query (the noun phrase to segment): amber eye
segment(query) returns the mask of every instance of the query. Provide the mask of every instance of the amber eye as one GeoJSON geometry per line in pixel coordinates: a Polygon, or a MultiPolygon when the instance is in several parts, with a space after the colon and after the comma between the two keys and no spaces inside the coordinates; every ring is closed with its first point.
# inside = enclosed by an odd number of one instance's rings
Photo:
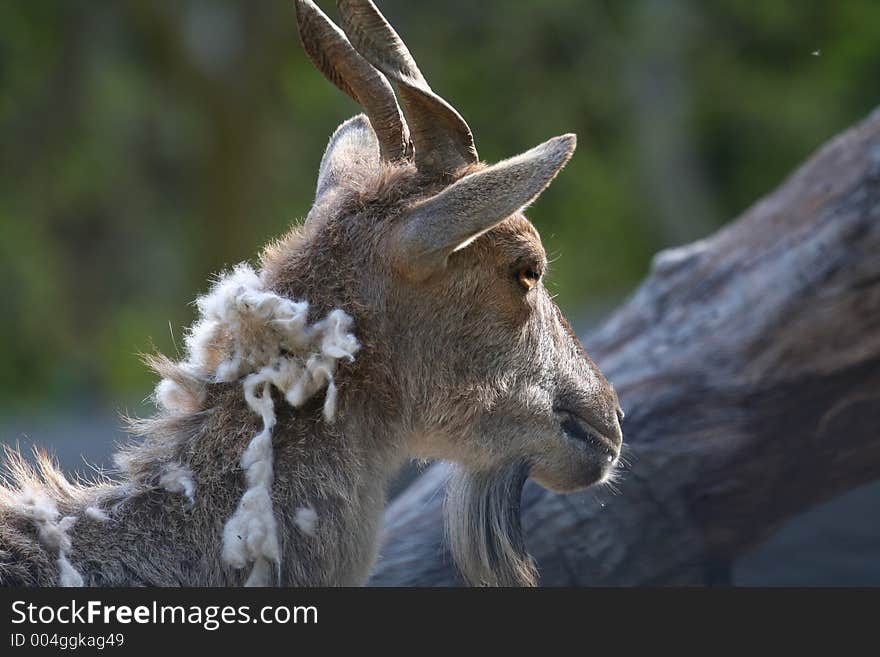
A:
{"type": "Polygon", "coordinates": [[[518,273],[518,279],[521,285],[527,290],[529,290],[536,286],[540,280],[541,274],[533,266],[524,266],[519,268],[518,273]]]}

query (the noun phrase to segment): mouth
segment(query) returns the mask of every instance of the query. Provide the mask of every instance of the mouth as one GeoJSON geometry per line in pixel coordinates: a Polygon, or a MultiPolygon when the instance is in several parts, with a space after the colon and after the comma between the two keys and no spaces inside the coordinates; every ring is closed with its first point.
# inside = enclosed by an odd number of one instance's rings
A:
{"type": "Polygon", "coordinates": [[[615,462],[620,453],[620,441],[609,438],[583,417],[567,409],[555,408],[554,412],[564,433],[573,441],[584,444],[597,451],[610,464],[615,462]]]}

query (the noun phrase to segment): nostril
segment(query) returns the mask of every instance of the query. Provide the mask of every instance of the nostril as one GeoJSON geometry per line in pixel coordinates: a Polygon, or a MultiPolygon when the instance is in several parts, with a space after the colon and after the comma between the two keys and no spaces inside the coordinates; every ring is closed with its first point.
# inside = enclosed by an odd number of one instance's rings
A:
{"type": "Polygon", "coordinates": [[[592,425],[581,417],[567,410],[558,410],[560,423],[562,430],[572,438],[591,444],[608,453],[611,460],[619,455],[620,445],[622,441],[622,436],[619,426],[609,434],[599,431],[592,425]]]}
{"type": "Polygon", "coordinates": [[[622,424],[624,420],[625,416],[625,414],[622,408],[618,407],[616,410],[617,418],[618,418],[618,422],[622,424]]]}
{"type": "Polygon", "coordinates": [[[561,424],[562,429],[570,436],[574,438],[578,438],[582,440],[588,440],[588,434],[580,424],[573,417],[569,416],[564,418],[561,424]]]}

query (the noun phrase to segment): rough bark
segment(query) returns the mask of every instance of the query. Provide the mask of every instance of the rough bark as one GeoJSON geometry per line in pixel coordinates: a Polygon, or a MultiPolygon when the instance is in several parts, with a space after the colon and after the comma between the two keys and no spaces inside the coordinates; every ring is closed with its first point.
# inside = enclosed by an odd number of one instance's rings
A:
{"type": "MultiPolygon", "coordinates": [[[[585,344],[617,389],[627,416],[623,427],[631,465],[625,470],[616,495],[590,491],[563,497],[529,483],[523,494],[523,520],[528,546],[538,562],[543,585],[649,585],[713,583],[731,560],[766,537],[788,517],[880,476],[880,109],[826,145],[781,186],[711,238],[658,254],[646,281],[585,344]]],[[[460,583],[444,544],[441,512],[445,466],[437,463],[388,507],[384,548],[372,582],[376,585],[446,585],[460,583]]]]}

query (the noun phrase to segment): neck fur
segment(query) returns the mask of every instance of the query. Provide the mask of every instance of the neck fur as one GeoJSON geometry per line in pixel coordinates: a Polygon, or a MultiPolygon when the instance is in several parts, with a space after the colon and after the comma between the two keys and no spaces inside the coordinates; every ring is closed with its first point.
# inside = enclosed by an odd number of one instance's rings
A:
{"type": "Polygon", "coordinates": [[[162,377],[155,393],[159,414],[133,424],[144,440],[119,452],[115,461],[126,477],[121,484],[87,488],[59,503],[57,529],[62,532],[57,559],[67,570],[66,582],[93,584],[310,585],[363,584],[374,561],[386,482],[404,457],[388,427],[366,403],[348,403],[352,395],[340,395],[336,375],[339,362],[353,361],[361,346],[352,331],[352,319],[338,308],[321,318],[310,318],[308,302],[287,299],[267,290],[259,273],[241,264],[197,301],[200,316],[187,336],[187,356],[180,363],[156,356],[150,363],[162,377]],[[101,558],[102,549],[119,555],[119,562],[101,558]]]}

